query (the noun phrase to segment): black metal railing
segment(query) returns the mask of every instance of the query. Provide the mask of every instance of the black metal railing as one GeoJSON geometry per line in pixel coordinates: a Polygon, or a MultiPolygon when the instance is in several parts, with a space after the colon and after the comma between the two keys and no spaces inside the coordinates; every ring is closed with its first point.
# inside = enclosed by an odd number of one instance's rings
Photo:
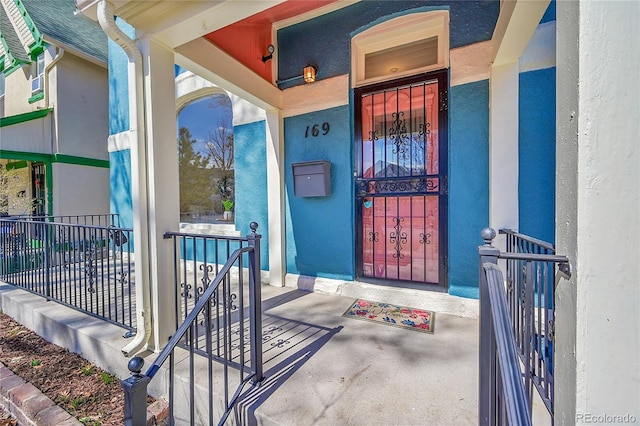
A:
{"type": "Polygon", "coordinates": [[[57,215],[35,216],[28,217],[33,220],[82,225],[101,226],[109,226],[120,227],[120,218],[119,214],[113,213],[106,214],[94,214],[72,215],[57,215]]]}
{"type": "MultiPolygon", "coordinates": [[[[205,290],[219,273],[223,266],[231,256],[234,251],[249,246],[251,241],[248,237],[225,235],[208,235],[195,233],[175,232],[166,232],[163,238],[172,240],[174,257],[173,262],[179,266],[174,269],[174,285],[177,296],[175,310],[176,328],[185,320],[187,315],[202,296],[205,290]]],[[[247,271],[236,266],[231,269],[232,276],[237,283],[239,271],[243,271],[245,283],[248,278],[247,271]]],[[[242,294],[238,294],[242,302],[242,294]]]]}
{"type": "Polygon", "coordinates": [[[178,319],[182,310],[188,313],[166,346],[146,372],[142,375],[143,359],[136,356],[129,363],[131,377],[121,383],[125,391],[125,424],[138,425],[146,424],[146,404],[147,384],[161,371],[168,376],[169,424],[224,424],[242,391],[248,383],[258,384],[263,379],[260,261],[260,235],[256,233],[257,225],[254,221],[251,225],[252,233],[245,237],[208,236],[191,234],[167,233],[164,237],[173,238],[176,264],[176,290],[179,295],[178,319]],[[168,358],[168,369],[160,369],[168,358]]]}
{"type": "Polygon", "coordinates": [[[489,388],[490,377],[495,368],[495,359],[488,364],[488,358],[495,355],[492,349],[482,336],[489,336],[489,322],[482,318],[491,318],[488,290],[486,288],[486,264],[498,264],[498,260],[502,260],[506,266],[506,279],[500,288],[507,302],[510,328],[519,360],[512,368],[522,375],[529,413],[531,412],[534,388],[537,390],[553,421],[553,379],[554,305],[556,278],[570,276],[568,257],[556,255],[553,245],[510,230],[501,230],[507,237],[507,252],[501,252],[491,244],[496,235],[494,230],[487,228],[481,232],[486,244],[479,249],[481,270],[480,275],[480,298],[481,322],[480,353],[481,360],[480,397],[480,414],[481,424],[496,424],[496,400],[495,389],[489,388]],[[557,267],[559,274],[555,273],[557,267]]]}
{"type": "Polygon", "coordinates": [[[132,230],[113,226],[106,223],[101,226],[56,222],[29,217],[0,218],[0,280],[45,297],[70,307],[120,326],[130,331],[135,329],[134,288],[132,230]]]}
{"type": "Polygon", "coordinates": [[[506,235],[506,255],[500,255],[506,261],[507,289],[512,325],[517,332],[516,337],[520,357],[525,366],[525,378],[528,387],[532,386],[537,389],[549,413],[553,416],[554,366],[555,313],[555,295],[556,279],[562,276],[570,277],[568,258],[564,256],[556,256],[555,248],[552,244],[503,228],[499,233],[506,235]],[[533,255],[533,258],[524,257],[519,255],[533,255]],[[509,258],[510,254],[516,257],[509,258]]]}
{"type": "Polygon", "coordinates": [[[481,285],[481,297],[484,297],[481,320],[489,323],[480,337],[481,341],[486,343],[486,350],[480,352],[481,369],[487,369],[487,380],[481,384],[481,391],[488,392],[484,395],[489,396],[488,407],[480,407],[480,425],[504,425],[527,426],[532,425],[531,411],[521,373],[513,330],[511,326],[506,297],[504,290],[502,271],[495,264],[487,262],[482,265],[481,285]]]}

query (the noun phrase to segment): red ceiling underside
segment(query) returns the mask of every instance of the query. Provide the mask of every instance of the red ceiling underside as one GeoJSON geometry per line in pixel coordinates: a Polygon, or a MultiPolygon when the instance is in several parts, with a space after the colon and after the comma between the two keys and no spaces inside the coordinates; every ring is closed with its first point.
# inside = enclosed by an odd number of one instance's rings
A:
{"type": "Polygon", "coordinates": [[[227,53],[268,81],[272,82],[272,65],[270,60],[263,63],[262,57],[268,55],[267,46],[275,43],[271,40],[272,24],[307,12],[335,2],[336,0],[288,0],[283,3],[209,34],[205,37],[227,53]]]}

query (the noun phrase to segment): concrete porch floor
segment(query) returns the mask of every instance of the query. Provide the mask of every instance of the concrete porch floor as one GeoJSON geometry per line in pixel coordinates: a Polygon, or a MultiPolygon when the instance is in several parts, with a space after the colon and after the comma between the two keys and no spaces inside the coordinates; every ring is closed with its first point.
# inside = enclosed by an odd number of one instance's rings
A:
{"type": "MultiPolygon", "coordinates": [[[[436,312],[434,335],[341,316],[354,301],[352,297],[336,296],[289,289],[278,289],[281,295],[266,298],[265,321],[272,315],[322,327],[317,336],[272,360],[265,356],[265,381],[261,387],[249,390],[240,406],[241,413],[254,412],[257,423],[271,425],[373,425],[464,425],[477,423],[478,356],[478,320],[436,312]],[[272,306],[269,300],[279,302],[272,306]]],[[[431,309],[418,303],[414,308],[431,309]]],[[[267,356],[269,344],[267,340],[264,350],[267,356]]]]}
{"type": "MultiPolygon", "coordinates": [[[[236,411],[228,421],[245,424],[282,425],[460,425],[477,424],[478,354],[478,319],[439,312],[428,304],[429,297],[415,298],[413,303],[402,303],[409,307],[436,310],[434,335],[370,322],[341,317],[356,297],[315,293],[298,289],[263,286],[264,314],[263,318],[265,334],[274,337],[264,342],[265,380],[260,387],[246,387],[236,411]]],[[[127,360],[119,351],[127,342],[122,329],[8,285],[0,284],[0,309],[52,342],[79,353],[97,365],[123,378],[128,377],[127,360]]],[[[386,300],[367,299],[384,302],[401,304],[390,294],[386,300]]],[[[151,363],[156,354],[146,354],[146,366],[151,363]]],[[[149,390],[153,395],[161,390],[152,383],[149,390]]]]}

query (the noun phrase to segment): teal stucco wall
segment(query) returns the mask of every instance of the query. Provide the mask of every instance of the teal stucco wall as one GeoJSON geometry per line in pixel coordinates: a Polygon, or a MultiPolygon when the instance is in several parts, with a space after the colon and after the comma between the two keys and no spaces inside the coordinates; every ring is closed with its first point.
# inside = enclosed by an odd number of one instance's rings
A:
{"type": "Polygon", "coordinates": [[[519,182],[518,186],[519,232],[551,243],[555,242],[555,168],[556,164],[555,145],[555,101],[555,67],[520,74],[519,79],[519,182]]]}
{"type": "MultiPolygon", "coordinates": [[[[109,84],[109,131],[111,135],[130,130],[129,105],[128,100],[129,96],[128,89],[128,60],[127,56],[121,47],[116,44],[113,40],[109,39],[108,44],[109,84]]],[[[122,19],[116,18],[116,22],[118,26],[124,33],[133,38],[136,30],[122,19]]]]}
{"type": "Polygon", "coordinates": [[[458,86],[451,87],[449,91],[449,118],[450,122],[449,159],[449,293],[465,297],[478,297],[478,260],[477,247],[481,244],[480,231],[489,224],[489,86],[488,79],[458,86]]]}
{"type": "MultiPolygon", "coordinates": [[[[293,274],[348,280],[355,279],[355,259],[353,111],[350,105],[337,107],[284,118],[285,239],[286,271],[293,274]],[[331,164],[331,195],[326,197],[299,197],[294,194],[292,163],[327,159],[331,164]],[[312,136],[306,129],[325,123],[330,125],[329,133],[312,136]]],[[[466,297],[478,297],[478,266],[477,247],[482,243],[479,233],[489,222],[489,81],[483,80],[449,88],[449,125],[448,274],[448,289],[451,294],[466,297]]],[[[519,188],[521,196],[519,200],[521,231],[553,242],[554,191],[555,149],[555,69],[526,72],[520,76],[520,120],[519,125],[520,177],[519,188]]],[[[283,29],[278,32],[280,79],[297,75],[308,61],[318,64],[320,80],[336,75],[348,74],[350,69],[350,37],[360,29],[410,10],[419,9],[422,1],[399,1],[395,2],[361,2],[322,17],[283,29]]],[[[266,126],[264,121],[234,126],[236,199],[235,212],[236,227],[244,236],[250,232],[249,222],[257,221],[262,238],[262,269],[268,269],[268,204],[266,126]]],[[[489,39],[498,13],[499,1],[481,2],[440,2],[432,4],[451,9],[452,48],[489,39]]],[[[110,133],[115,134],[129,129],[126,57],[120,48],[110,43],[110,133]]],[[[120,213],[125,226],[132,224],[130,184],[131,165],[128,150],[110,153],[111,175],[112,211],[120,213]]]]}
{"type": "Polygon", "coordinates": [[[266,125],[264,121],[259,121],[234,127],[235,197],[235,223],[242,236],[251,233],[249,224],[254,221],[258,223],[259,227],[257,232],[262,235],[261,244],[261,268],[267,270],[269,265],[268,238],[268,200],[266,154],[266,125]]]}
{"type": "MultiPolygon", "coordinates": [[[[128,80],[128,59],[122,48],[110,39],[108,43],[109,85],[109,134],[113,135],[130,130],[128,80]]],[[[110,208],[112,213],[120,214],[120,222],[123,227],[131,228],[133,224],[131,188],[131,166],[130,149],[109,153],[110,165],[110,208]]],[[[124,21],[116,18],[117,25],[128,35],[133,37],[135,33],[134,29],[124,21]]]]}
{"type": "MultiPolygon", "coordinates": [[[[351,37],[362,30],[385,21],[408,13],[423,12],[435,10],[448,10],[450,14],[450,46],[454,48],[490,39],[499,13],[500,2],[496,0],[476,1],[428,1],[421,0],[383,1],[372,0],[359,2],[331,13],[278,30],[278,61],[279,79],[283,80],[298,75],[306,64],[310,63],[317,66],[319,79],[350,73],[350,49],[351,37]]],[[[299,80],[290,84],[305,84],[299,80]]]]}
{"type": "Polygon", "coordinates": [[[110,163],[110,211],[120,215],[120,223],[122,227],[132,228],[133,224],[132,202],[131,193],[131,175],[130,150],[122,150],[109,153],[110,163]]]}
{"type": "Polygon", "coordinates": [[[350,109],[347,105],[288,118],[284,120],[285,146],[286,220],[286,244],[287,272],[297,274],[329,278],[350,280],[354,279],[354,251],[352,154],[351,121],[350,109]],[[292,163],[316,160],[327,160],[331,162],[331,195],[324,197],[298,197],[294,195],[292,163]],[[315,138],[310,131],[307,135],[307,127],[329,122],[329,131],[325,136],[321,130],[315,138]]]}

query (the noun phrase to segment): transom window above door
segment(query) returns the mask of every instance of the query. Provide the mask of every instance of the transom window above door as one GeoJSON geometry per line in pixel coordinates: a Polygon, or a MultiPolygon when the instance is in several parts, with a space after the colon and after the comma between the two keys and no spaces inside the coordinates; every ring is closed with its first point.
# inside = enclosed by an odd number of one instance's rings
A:
{"type": "Polygon", "coordinates": [[[449,64],[449,11],[435,11],[414,13],[395,18],[368,29],[354,36],[352,40],[352,86],[357,87],[410,75],[447,68],[449,64]]]}

